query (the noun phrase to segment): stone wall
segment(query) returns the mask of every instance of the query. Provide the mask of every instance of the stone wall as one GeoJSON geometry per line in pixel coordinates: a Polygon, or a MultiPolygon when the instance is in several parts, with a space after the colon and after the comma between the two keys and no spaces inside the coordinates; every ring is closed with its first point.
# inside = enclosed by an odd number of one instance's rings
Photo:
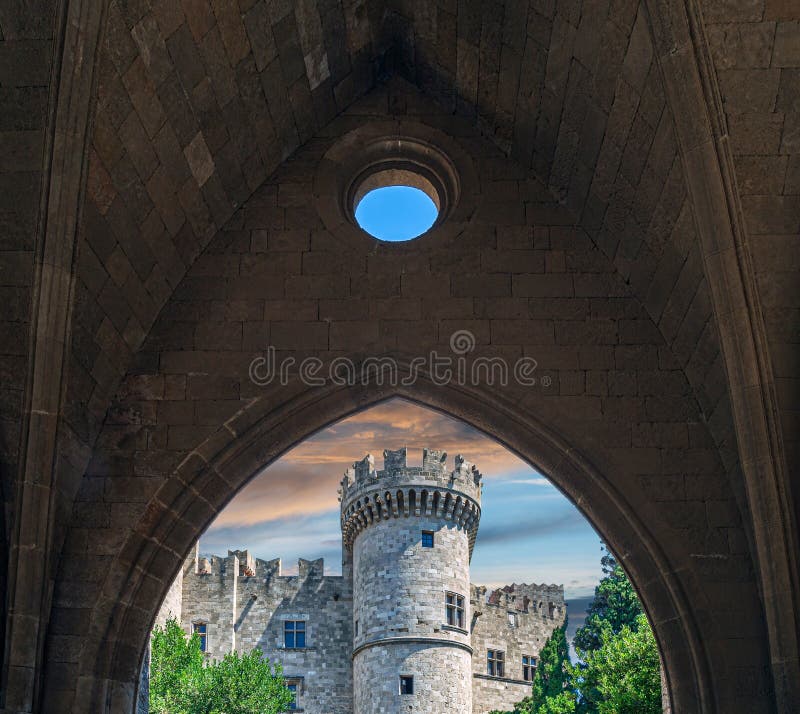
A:
{"type": "Polygon", "coordinates": [[[177,575],[166,596],[157,615],[155,625],[163,627],[168,619],[173,617],[181,621],[183,608],[183,568],[177,575]]]}
{"type": "Polygon", "coordinates": [[[566,610],[562,586],[515,585],[496,590],[487,596],[487,588],[478,586],[471,586],[472,634],[473,714],[483,714],[494,709],[511,710],[514,704],[530,694],[531,682],[523,679],[522,655],[535,657],[537,661],[541,649],[554,629],[562,625],[565,619],[566,610]],[[488,676],[487,653],[489,649],[503,651],[505,656],[505,671],[503,677],[488,676]]]}
{"type": "Polygon", "coordinates": [[[354,698],[358,714],[375,714],[379,712],[426,711],[424,704],[434,708],[437,702],[447,703],[447,711],[465,714],[471,711],[470,666],[468,654],[469,636],[467,629],[448,628],[445,623],[445,593],[449,591],[465,596],[465,624],[469,617],[467,605],[469,582],[469,541],[466,531],[441,518],[387,519],[373,524],[356,538],[353,549],[354,597],[354,616],[359,622],[359,633],[355,639],[356,654],[354,658],[354,698]],[[413,703],[397,695],[399,675],[413,675],[415,691],[428,693],[426,700],[418,693],[413,703]],[[374,690],[378,682],[388,682],[390,697],[376,698],[374,690]],[[421,531],[433,531],[434,548],[422,548],[421,531]],[[369,643],[393,641],[390,645],[368,647],[369,643]]]}
{"type": "Polygon", "coordinates": [[[209,657],[220,658],[230,651],[248,652],[258,646],[272,662],[281,663],[286,679],[297,679],[299,687],[299,706],[307,711],[329,714],[352,714],[352,678],[351,661],[352,633],[352,593],[349,579],[339,576],[325,576],[323,560],[299,560],[298,576],[282,576],[280,560],[265,561],[252,558],[247,551],[230,551],[227,557],[199,558],[195,569],[195,557],[188,559],[184,569],[182,626],[190,633],[194,621],[207,622],[209,657]],[[306,648],[290,649],[284,648],[284,624],[286,620],[304,621],[306,629],[306,648]]]}
{"type": "MultiPolygon", "coordinates": [[[[136,612],[155,612],[162,594],[179,566],[178,559],[247,477],[318,427],[396,392],[351,388],[313,411],[275,411],[287,394],[252,385],[247,366],[268,345],[292,357],[396,353],[400,345],[412,355],[445,349],[455,329],[468,329],[477,337],[475,355],[533,355],[552,384],[548,389],[475,388],[486,408],[464,403],[472,396],[419,384],[403,393],[483,429],[544,470],[571,497],[579,500],[610,544],[620,552],[653,617],[675,693],[691,702],[675,709],[699,710],[691,683],[706,676],[691,669],[694,661],[708,662],[709,684],[721,707],[767,711],[769,686],[763,614],[747,527],[742,525],[735,500],[744,483],[735,468],[727,469],[708,428],[719,421],[703,407],[673,348],[618,270],[566,211],[553,206],[536,180],[454,119],[399,83],[393,83],[366,98],[298,152],[253,195],[195,263],[164,309],[119,391],[80,487],[54,592],[52,628],[63,640],[51,665],[64,676],[51,677],[43,700],[54,712],[74,695],[74,683],[82,676],[113,681],[121,699],[133,693],[124,657],[106,655],[110,648],[144,646],[148,624],[136,612]],[[311,178],[327,148],[351,127],[402,112],[457,137],[481,178],[481,199],[472,225],[451,244],[423,239],[403,251],[365,243],[363,248],[344,248],[324,226],[315,210],[311,178]],[[104,611],[85,607],[87,602],[118,602],[124,627],[111,644],[99,633],[112,632],[104,611]],[[233,443],[243,458],[219,462],[216,455],[233,443]],[[700,622],[696,641],[689,636],[687,622],[700,622]],[[571,461],[579,453],[597,473],[571,461]],[[678,623],[674,611],[695,613],[678,623]],[[279,427],[269,427],[273,414],[281,415],[279,427]]],[[[675,262],[686,275],[675,289],[669,333],[686,345],[697,345],[691,302],[707,308],[706,291],[696,289],[703,267],[696,257],[675,262]]],[[[698,364],[717,363],[713,349],[698,364]]],[[[689,231],[680,230],[688,247],[695,243],[689,231]]],[[[708,386],[721,382],[702,372],[708,386]]]]}
{"type": "MultiPolygon", "coordinates": [[[[661,419],[667,401],[660,398],[644,419],[635,409],[636,390],[653,389],[639,367],[611,366],[604,348],[560,369],[563,400],[596,400],[625,427],[577,425],[585,433],[632,435],[632,448],[619,460],[578,442],[556,419],[543,419],[600,469],[640,515],[668,566],[626,562],[642,584],[675,578],[663,592],[686,592],[686,600],[657,611],[661,598],[646,592],[677,696],[717,701],[722,709],[776,710],[772,688],[799,681],[796,656],[775,644],[798,632],[792,606],[758,593],[796,593],[796,575],[784,582],[770,572],[797,572],[793,523],[777,508],[760,513],[770,459],[789,464],[771,477],[790,493],[800,451],[797,446],[798,126],[800,4],[793,0],[503,2],[265,2],[127,3],[4,3],[0,36],[0,272],[5,310],[0,323],[0,459],[10,563],[8,603],[13,603],[3,673],[6,707],[25,712],[81,710],[75,684],[120,707],[131,698],[135,674],[115,648],[143,647],[150,619],[183,554],[212,516],[200,513],[183,539],[145,535],[158,550],[158,569],[137,561],[131,571],[160,584],[146,588],[117,565],[139,546],[130,535],[145,532],[138,518],[177,462],[204,440],[210,406],[198,402],[192,444],[166,437],[167,426],[192,415],[183,402],[161,409],[185,391],[185,375],[150,374],[159,360],[151,335],[154,316],[176,313],[176,300],[232,322],[250,305],[179,284],[220,222],[296,147],[368,89],[380,72],[398,70],[444,105],[443,126],[456,133],[454,112],[467,116],[562,199],[642,304],[686,376],[703,418],[661,419]],[[65,128],[87,142],[68,153],[89,170],[65,212],[80,217],[78,261],[70,261],[76,232],[56,227],[58,261],[43,260],[50,186],[55,194],[74,170],[58,160],[65,128]],[[717,248],[730,214],[743,216],[745,240],[737,241],[737,259],[703,261],[693,217],[714,216],[717,248]],[[716,262],[757,282],[757,290],[739,295],[752,311],[723,308],[713,296],[722,281],[707,280],[716,262]],[[49,313],[45,286],[51,265],[65,268],[63,284],[75,285],[62,319],[45,331],[35,315],[49,313]],[[701,145],[731,148],[731,185],[716,191],[708,180],[718,163],[694,152],[701,145]],[[62,368],[34,369],[30,335],[41,335],[44,353],[66,343],[71,357],[62,368]],[[754,312],[766,323],[758,339],[772,373],[755,375],[748,341],[754,312]],[[690,612],[702,646],[673,641],[675,611],[690,612]],[[66,395],[66,406],[28,409],[30,392],[66,395]],[[59,474],[50,485],[31,478],[32,496],[53,509],[16,497],[29,474],[59,474]],[[702,471],[709,430],[726,473],[702,471]],[[664,470],[640,473],[646,449],[663,449],[664,470]],[[90,103],[62,81],[78,75],[97,88],[90,103]],[[765,446],[748,444],[749,435],[768,431],[754,421],[756,413],[775,422],[765,446]],[[65,543],[24,542],[25,534],[57,533],[69,527],[65,543]],[[764,405],[752,410],[728,396],[743,385],[764,405]],[[709,682],[682,669],[682,661],[706,661],[709,682]],[[716,85],[720,85],[725,125],[712,129],[716,85]],[[129,418],[120,449],[109,449],[109,432],[129,418]],[[688,198],[685,185],[690,175],[710,190],[688,198]],[[783,616],[766,631],[761,623],[772,604],[783,616]],[[129,392],[128,381],[143,376],[151,388],[129,392]],[[99,41],[90,41],[98,14],[105,19],[99,41]],[[746,497],[741,471],[757,470],[746,497]],[[57,434],[60,464],[46,454],[57,434]],[[784,540],[794,549],[791,564],[779,549],[784,540]],[[127,373],[126,387],[110,402],[119,378],[127,373]],[[59,96],[75,113],[55,111],[59,96]],[[785,661],[794,669],[766,676],[785,661]],[[744,349],[718,349],[744,338],[744,349]],[[716,323],[728,330],[728,341],[717,337],[716,323]],[[733,211],[712,203],[724,195],[733,211]],[[131,628],[112,638],[119,621],[131,628]],[[682,91],[664,94],[672,79],[682,91]],[[25,433],[52,436],[26,442],[25,433]]],[[[400,284],[399,269],[319,305],[320,320],[333,310],[373,321],[418,319],[407,305],[376,292],[400,284]]],[[[588,499],[587,507],[618,543],[641,542],[641,531],[588,499]]],[[[525,193],[504,182],[502,220],[520,210],[525,193]]],[[[464,272],[471,256],[459,250],[449,263],[430,262],[434,273],[464,272]]],[[[264,294],[293,274],[275,255],[275,278],[262,281],[264,294]]],[[[587,308],[571,313],[588,316],[614,294],[610,280],[587,308]]],[[[492,318],[493,298],[476,298],[473,319],[492,318]]],[[[483,289],[498,285],[489,275],[501,255],[477,269],[483,289]]],[[[395,116],[416,105],[394,96],[388,107],[395,116]]],[[[317,319],[294,303],[286,320],[317,319]]],[[[300,286],[333,284],[320,275],[303,275],[300,286]]],[[[454,311],[455,300],[433,296],[438,311],[454,311]]],[[[171,341],[194,330],[179,322],[167,335],[171,341]]],[[[535,327],[536,313],[505,314],[535,327]]],[[[348,335],[331,320],[331,340],[348,335]]],[[[287,206],[281,198],[270,219],[287,206]]]]}
{"type": "MultiPolygon", "coordinates": [[[[523,680],[522,655],[536,656],[554,628],[563,624],[566,612],[562,585],[513,584],[493,591],[478,585],[463,585],[469,566],[454,570],[453,563],[468,563],[465,533],[448,524],[435,532],[435,549],[423,551],[418,545],[420,530],[434,530],[437,525],[423,520],[399,530],[393,520],[370,527],[371,551],[385,554],[383,565],[356,554],[354,573],[380,573],[388,585],[383,590],[357,576],[355,598],[349,568],[344,576],[325,576],[323,560],[299,560],[297,576],[281,575],[281,560],[257,560],[245,550],[228,551],[228,557],[201,557],[195,548],[167,594],[155,622],[161,625],[171,613],[178,616],[187,633],[198,620],[207,623],[209,657],[220,658],[233,649],[245,653],[258,646],[272,662],[280,662],[286,677],[299,682],[299,706],[310,714],[349,714],[375,711],[388,712],[387,703],[401,702],[403,712],[460,711],[481,714],[497,709],[509,709],[529,693],[530,683],[523,680]],[[469,593],[464,617],[469,633],[444,628],[444,590],[469,593]],[[298,649],[284,648],[284,621],[297,619],[306,623],[307,647],[298,649]],[[488,677],[486,659],[488,648],[505,652],[505,677],[488,677]],[[398,699],[399,675],[414,675],[415,694],[398,699]],[[369,646],[384,634],[410,639],[401,646],[369,646]],[[392,552],[400,554],[399,578],[405,573],[405,585],[388,572],[392,552]],[[409,576],[411,572],[424,574],[424,581],[409,576]],[[359,620],[358,634],[354,633],[354,621],[359,620]],[[513,625],[508,614],[517,617],[513,625]]],[[[137,714],[147,714],[147,659],[145,655],[137,714]]],[[[356,540],[357,548],[367,540],[363,533],[356,540]]]]}
{"type": "Polygon", "coordinates": [[[470,657],[467,651],[449,646],[440,646],[429,643],[408,644],[404,648],[379,646],[363,651],[354,661],[355,701],[357,714],[393,714],[401,712],[412,714],[431,714],[472,712],[472,692],[468,678],[462,674],[469,671],[470,657]],[[412,675],[414,679],[414,694],[398,696],[400,675],[412,675]]]}
{"type": "MultiPolygon", "coordinates": [[[[156,616],[154,626],[163,627],[168,619],[173,617],[182,622],[183,578],[183,569],[181,569],[169,589],[156,616]]],[[[142,659],[137,696],[136,714],[149,714],[149,682],[151,650],[149,641],[142,659]]],[[[196,549],[191,557],[193,562],[196,557],[196,549]]]]}

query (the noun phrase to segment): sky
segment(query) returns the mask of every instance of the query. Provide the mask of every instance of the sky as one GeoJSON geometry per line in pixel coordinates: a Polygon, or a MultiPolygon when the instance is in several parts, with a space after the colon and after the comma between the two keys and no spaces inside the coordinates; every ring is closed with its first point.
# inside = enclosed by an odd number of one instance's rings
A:
{"type": "Polygon", "coordinates": [[[368,192],[357,205],[355,215],[358,224],[371,235],[385,241],[395,242],[409,240],[422,234],[432,226],[439,214],[434,202],[421,190],[413,187],[397,185],[381,187],[368,192]]]}
{"type": "Polygon", "coordinates": [[[471,581],[491,588],[515,582],[563,583],[567,600],[591,595],[601,575],[600,538],[579,511],[543,476],[491,438],[456,419],[400,399],[393,399],[347,418],[311,436],[260,473],[231,501],[201,538],[201,551],[224,556],[228,549],[249,549],[258,559],[282,558],[283,574],[297,573],[297,557],[309,559],[324,557],[326,574],[341,574],[341,540],[337,492],[344,470],[369,452],[375,456],[377,469],[383,468],[382,450],[408,447],[408,465],[421,465],[423,447],[446,449],[449,467],[453,468],[454,455],[461,453],[483,472],[482,515],[471,566],[471,581]]]}

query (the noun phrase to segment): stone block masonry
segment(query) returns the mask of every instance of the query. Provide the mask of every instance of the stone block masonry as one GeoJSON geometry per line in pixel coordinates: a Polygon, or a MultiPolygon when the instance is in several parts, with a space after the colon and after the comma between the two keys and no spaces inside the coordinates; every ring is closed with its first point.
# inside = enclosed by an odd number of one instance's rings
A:
{"type": "Polygon", "coordinates": [[[533,669],[523,669],[523,657],[533,664],[552,630],[564,623],[566,609],[562,585],[513,584],[492,591],[470,583],[469,565],[480,518],[481,472],[459,455],[451,472],[446,466],[447,454],[439,450],[424,449],[422,467],[407,467],[405,449],[384,452],[384,470],[376,470],[370,454],[346,472],[340,491],[343,541],[343,576],[325,575],[323,560],[299,560],[298,575],[283,576],[279,559],[267,561],[255,558],[246,550],[229,550],[227,556],[200,557],[199,543],[186,562],[162,607],[158,623],[170,613],[178,616],[186,632],[205,625],[207,656],[219,659],[230,651],[247,652],[258,646],[270,660],[282,664],[285,678],[297,688],[297,708],[312,714],[390,714],[395,713],[484,714],[495,709],[509,709],[530,692],[533,669]],[[488,652],[502,653],[503,669],[489,669],[488,652]]]}
{"type": "Polygon", "coordinates": [[[229,551],[227,557],[200,558],[196,551],[184,567],[182,625],[189,633],[197,622],[206,624],[208,657],[220,658],[230,651],[248,652],[258,646],[272,662],[281,663],[286,679],[298,685],[298,703],[305,711],[332,714],[352,714],[352,670],[350,652],[352,645],[352,582],[350,578],[339,576],[325,576],[323,560],[299,560],[297,576],[282,576],[280,560],[265,561],[253,558],[247,551],[229,551]],[[288,647],[285,637],[287,623],[300,623],[305,636],[302,646],[288,647]]]}

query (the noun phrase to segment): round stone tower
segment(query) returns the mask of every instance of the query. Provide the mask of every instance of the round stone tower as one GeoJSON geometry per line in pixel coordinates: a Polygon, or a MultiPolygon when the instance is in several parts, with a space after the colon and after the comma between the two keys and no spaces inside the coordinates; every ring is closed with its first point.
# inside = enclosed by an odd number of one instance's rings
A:
{"type": "Polygon", "coordinates": [[[341,487],[341,522],[346,561],[352,562],[354,637],[353,650],[354,714],[407,714],[414,712],[429,714],[472,714],[472,687],[469,596],[470,592],[469,564],[480,518],[481,474],[459,455],[451,472],[446,468],[446,453],[425,448],[422,467],[407,467],[405,449],[384,452],[384,470],[375,471],[373,455],[368,455],[346,472],[341,487]]]}

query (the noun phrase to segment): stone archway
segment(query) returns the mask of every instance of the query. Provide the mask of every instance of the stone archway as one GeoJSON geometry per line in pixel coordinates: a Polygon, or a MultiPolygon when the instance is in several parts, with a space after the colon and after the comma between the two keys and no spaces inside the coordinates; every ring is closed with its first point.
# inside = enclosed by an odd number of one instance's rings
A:
{"type": "Polygon", "coordinates": [[[625,565],[640,594],[659,641],[673,707],[680,712],[716,712],[704,646],[695,623],[695,604],[689,601],[676,571],[672,569],[649,527],[618,489],[578,449],[522,408],[494,396],[488,389],[438,386],[425,376],[409,387],[388,387],[372,383],[355,387],[332,386],[310,389],[295,385],[273,389],[230,420],[187,457],[150,503],[147,512],[110,567],[102,598],[95,609],[89,639],[82,660],[74,712],[132,712],[134,707],[139,663],[153,619],[176,572],[193,543],[239,489],[267,465],[313,433],[345,417],[393,397],[401,397],[455,417],[486,433],[544,473],[569,497],[603,535],[625,565]]]}
{"type": "MultiPolygon", "coordinates": [[[[726,354],[732,384],[739,397],[734,403],[742,445],[741,452],[746,455],[745,468],[754,502],[759,507],[754,509],[753,518],[759,537],[760,566],[773,650],[773,663],[781,702],[786,703],[794,692],[791,674],[796,665],[796,637],[792,627],[781,627],[782,618],[791,617],[796,577],[793,549],[797,547],[791,526],[792,519],[785,516],[785,474],[782,469],[783,451],[773,420],[774,388],[772,384],[757,301],[752,300],[753,287],[728,278],[740,272],[747,280],[752,277],[746,259],[742,266],[737,259],[719,260],[719,254],[709,251],[707,267],[716,267],[715,286],[715,305],[719,314],[734,318],[722,322],[730,340],[726,354]],[[753,360],[757,363],[759,375],[754,386],[736,375],[747,371],[753,360]],[[751,330],[746,312],[755,317],[755,329],[751,330]],[[751,426],[748,420],[751,415],[759,415],[758,424],[751,426]],[[775,522],[781,525],[780,538],[772,532],[775,522]],[[772,483],[761,477],[763,473],[772,474],[772,483]],[[726,297],[721,288],[730,285],[730,294],[726,297]],[[746,303],[748,310],[738,309],[740,303],[746,303]]],[[[14,701],[32,701],[37,676],[30,673],[39,667],[41,652],[44,627],[31,626],[32,618],[47,620],[49,607],[48,587],[30,574],[47,572],[51,562],[47,547],[35,550],[34,557],[22,558],[18,577],[11,577],[12,602],[20,606],[36,599],[43,603],[31,616],[13,611],[11,629],[20,636],[11,638],[19,645],[12,647],[12,661],[20,678],[13,690],[21,692],[14,701]],[[13,625],[15,617],[19,619],[18,626],[13,625]]],[[[714,84],[713,77],[709,80],[705,70],[698,72],[692,50],[700,54],[705,46],[698,28],[694,2],[658,3],[652,0],[646,4],[650,9],[650,22],[665,75],[672,78],[674,87],[690,87],[694,91],[702,81],[704,91],[714,84]],[[693,82],[683,81],[688,76],[693,82]]],[[[718,157],[710,156],[717,144],[724,145],[726,138],[714,123],[713,132],[704,126],[698,134],[703,141],[700,152],[694,144],[684,143],[683,150],[688,165],[694,168],[711,168],[690,172],[698,189],[693,198],[704,219],[704,240],[712,242],[720,213],[713,211],[710,205],[723,193],[727,199],[736,190],[726,182],[723,191],[703,190],[711,173],[719,178],[718,157]]],[[[77,20],[68,24],[66,48],[73,48],[75,36],[99,23],[104,5],[87,10],[81,3],[69,3],[70,16],[77,20]],[[78,20],[82,10],[97,16],[88,22],[85,17],[78,20]]],[[[37,334],[47,335],[36,348],[43,354],[49,352],[51,343],[61,344],[62,330],[70,331],[63,315],[54,318],[44,309],[38,321],[37,334]]],[[[50,441],[31,441],[33,448],[26,457],[23,490],[38,487],[36,480],[28,477],[39,463],[53,465],[50,441]]],[[[40,528],[52,532],[51,522],[59,511],[49,506],[57,499],[42,499],[38,509],[21,510],[20,523],[30,523],[30,531],[35,532],[40,528]]],[[[70,102],[80,106],[54,113],[58,127],[56,134],[72,135],[63,128],[74,122],[82,129],[88,125],[87,110],[82,102],[70,102]]],[[[693,100],[673,101],[674,106],[690,106],[701,111],[682,111],[682,120],[703,122],[714,97],[701,97],[698,91],[693,100]]],[[[68,76],[71,69],[94,56],[94,42],[90,40],[87,52],[74,53],[80,62],[71,61],[69,52],[65,52],[64,77],[68,76]]],[[[74,244],[74,231],[65,229],[55,237],[57,244],[64,243],[63,252],[71,254],[74,244]]],[[[30,409],[26,418],[29,429],[35,430],[42,411],[30,409]]],[[[52,370],[38,370],[35,379],[46,387],[51,384],[52,370]]],[[[62,80],[59,104],[68,105],[64,97],[74,97],[74,93],[62,91],[66,83],[62,80]]],[[[730,245],[727,256],[741,257],[738,235],[735,249],[730,245]]],[[[68,213],[78,213],[72,203],[78,203],[78,198],[70,198],[68,213]]],[[[693,128],[681,122],[681,126],[691,138],[693,128]]],[[[66,184],[74,187],[77,195],[82,180],[66,184]]],[[[65,171],[53,168],[53,174],[57,179],[65,171]]],[[[76,159],[82,156],[82,150],[69,154],[76,159]]],[[[12,571],[16,572],[16,558],[12,556],[12,571]]],[[[61,375],[61,365],[56,365],[55,374],[61,375]]],[[[704,55],[700,64],[709,65],[704,55]]],[[[90,72],[80,75],[86,81],[90,72]]],[[[43,287],[36,292],[48,293],[43,287]]],[[[67,278],[73,273],[66,269],[67,278]]],[[[81,174],[80,166],[74,172],[81,174]]],[[[41,263],[50,264],[46,258],[41,263]]]]}

